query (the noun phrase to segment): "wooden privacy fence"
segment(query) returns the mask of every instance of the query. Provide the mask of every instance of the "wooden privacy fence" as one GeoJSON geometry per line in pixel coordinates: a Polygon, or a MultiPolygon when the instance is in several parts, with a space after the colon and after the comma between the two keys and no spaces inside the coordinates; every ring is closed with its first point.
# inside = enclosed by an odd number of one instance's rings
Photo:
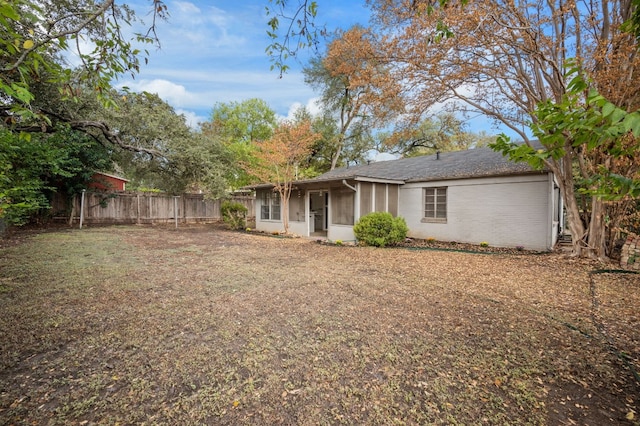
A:
{"type": "MultiPolygon", "coordinates": [[[[223,200],[214,200],[205,198],[204,194],[184,194],[180,196],[174,196],[166,194],[127,192],[85,192],[83,204],[81,193],[75,196],[70,207],[63,197],[55,197],[52,203],[53,217],[59,220],[63,218],[73,223],[80,222],[81,207],[83,211],[82,220],[84,224],[139,224],[179,222],[184,223],[213,222],[222,220],[220,209],[223,200]]],[[[247,218],[255,218],[254,197],[246,196],[234,196],[228,200],[238,202],[246,206],[248,210],[247,218]]]]}

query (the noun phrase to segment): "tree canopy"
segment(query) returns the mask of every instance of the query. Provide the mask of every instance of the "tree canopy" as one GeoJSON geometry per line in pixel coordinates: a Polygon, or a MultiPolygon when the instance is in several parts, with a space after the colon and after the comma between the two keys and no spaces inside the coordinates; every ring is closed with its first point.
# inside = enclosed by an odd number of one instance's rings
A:
{"type": "Polygon", "coordinates": [[[100,169],[108,169],[111,165],[110,154],[106,148],[87,136],[64,127],[52,135],[40,134],[30,138],[25,138],[0,127],[0,216],[10,224],[21,225],[33,218],[45,218],[54,192],[69,196],[85,188],[94,172],[100,169]]]}
{"type": "Polygon", "coordinates": [[[495,141],[496,137],[481,133],[477,134],[466,130],[466,126],[463,120],[452,113],[443,113],[426,118],[415,127],[390,134],[383,133],[379,136],[380,142],[379,151],[394,153],[403,157],[408,157],[433,154],[437,152],[454,151],[464,150],[484,146],[495,141]]]}
{"type": "Polygon", "coordinates": [[[259,142],[270,139],[277,124],[276,113],[261,99],[254,98],[239,102],[217,103],[213,108],[210,121],[202,123],[202,133],[207,137],[219,140],[234,160],[226,172],[225,177],[230,188],[237,189],[252,182],[251,178],[246,172],[246,168],[242,165],[247,163],[252,164],[255,160],[255,148],[259,142]]]}
{"type": "Polygon", "coordinates": [[[223,194],[227,187],[225,174],[230,166],[231,160],[220,136],[197,131],[188,127],[184,116],[176,114],[173,108],[155,94],[143,93],[137,94],[131,93],[117,100],[118,109],[102,109],[102,119],[117,128],[126,144],[136,150],[119,149],[112,158],[132,181],[132,187],[153,188],[173,193],[181,193],[188,189],[204,191],[215,196],[223,194]]]}

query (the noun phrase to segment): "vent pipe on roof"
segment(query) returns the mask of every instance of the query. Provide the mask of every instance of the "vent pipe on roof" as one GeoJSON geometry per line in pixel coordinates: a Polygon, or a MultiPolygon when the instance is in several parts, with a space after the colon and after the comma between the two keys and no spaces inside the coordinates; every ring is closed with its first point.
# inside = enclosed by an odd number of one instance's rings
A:
{"type": "Polygon", "coordinates": [[[436,160],[439,160],[440,158],[440,151],[436,151],[436,160]]]}

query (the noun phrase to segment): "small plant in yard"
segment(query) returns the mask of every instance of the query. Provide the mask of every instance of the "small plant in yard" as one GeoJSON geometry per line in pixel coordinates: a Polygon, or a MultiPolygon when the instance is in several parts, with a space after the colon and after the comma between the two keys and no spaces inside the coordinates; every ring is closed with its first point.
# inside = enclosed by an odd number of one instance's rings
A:
{"type": "Polygon", "coordinates": [[[485,241],[484,241],[480,243],[480,246],[483,247],[489,247],[489,243],[485,241]]]}
{"type": "Polygon", "coordinates": [[[342,246],[343,245],[343,241],[339,239],[337,240],[335,240],[334,244],[338,246],[342,246]]]}
{"type": "Polygon", "coordinates": [[[224,201],[221,206],[221,212],[224,223],[232,229],[235,230],[240,230],[245,226],[246,222],[246,215],[248,211],[247,207],[240,203],[228,201],[224,201]]]}
{"type": "Polygon", "coordinates": [[[404,241],[409,230],[403,217],[393,217],[389,212],[373,212],[362,217],[354,226],[353,230],[357,239],[367,245],[379,247],[396,244],[404,241]]]}
{"type": "Polygon", "coordinates": [[[521,251],[525,250],[524,249],[524,246],[520,245],[517,245],[516,248],[516,250],[521,251]]]}
{"type": "Polygon", "coordinates": [[[431,244],[435,242],[437,240],[433,237],[428,237],[426,240],[427,243],[431,244]]]}

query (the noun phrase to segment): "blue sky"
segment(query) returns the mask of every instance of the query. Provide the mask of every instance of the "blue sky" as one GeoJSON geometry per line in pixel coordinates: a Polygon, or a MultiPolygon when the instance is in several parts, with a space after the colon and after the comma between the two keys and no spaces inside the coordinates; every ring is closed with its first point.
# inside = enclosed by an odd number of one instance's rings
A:
{"type": "MultiPolygon", "coordinates": [[[[253,98],[263,99],[280,117],[288,117],[296,109],[303,105],[314,113],[314,100],[318,96],[304,82],[302,71],[304,61],[312,52],[308,50],[301,53],[301,62],[289,61],[291,68],[281,79],[277,70],[269,70],[272,64],[264,51],[270,42],[266,32],[269,18],[266,13],[267,0],[187,0],[183,1],[165,0],[170,14],[168,22],[158,22],[157,33],[161,41],[161,49],[146,46],[150,51],[149,64],[142,67],[135,79],[123,78],[117,83],[137,91],[146,91],[157,94],[168,103],[194,127],[200,122],[208,120],[215,103],[239,102],[253,98]]],[[[365,0],[318,0],[319,9],[316,23],[332,31],[339,28],[346,29],[356,24],[368,25],[369,14],[365,0]]],[[[467,129],[474,132],[485,131],[489,134],[498,134],[490,121],[480,115],[467,121],[467,129]]],[[[134,0],[128,4],[135,9],[139,18],[149,21],[150,0],[134,0]]],[[[502,129],[508,134],[513,135],[513,131],[502,129]]],[[[297,4],[297,0],[290,0],[289,4],[297,4]]]]}
{"type": "MultiPolygon", "coordinates": [[[[214,105],[219,102],[241,101],[252,98],[261,98],[281,116],[287,117],[290,112],[301,105],[311,106],[316,95],[305,83],[301,71],[303,65],[293,60],[288,62],[292,69],[281,78],[276,70],[270,70],[271,63],[264,50],[271,41],[266,35],[268,18],[265,9],[269,0],[207,1],[202,0],[184,1],[168,0],[169,21],[159,23],[157,32],[161,42],[161,49],[150,48],[149,64],[143,67],[134,80],[123,78],[117,83],[135,90],[156,93],[187,118],[191,124],[208,119],[214,105]]],[[[367,24],[368,14],[364,1],[319,0],[318,24],[326,24],[328,29],[347,28],[356,23],[367,24]]],[[[138,0],[130,4],[144,21],[149,20],[149,2],[138,0]]]]}

